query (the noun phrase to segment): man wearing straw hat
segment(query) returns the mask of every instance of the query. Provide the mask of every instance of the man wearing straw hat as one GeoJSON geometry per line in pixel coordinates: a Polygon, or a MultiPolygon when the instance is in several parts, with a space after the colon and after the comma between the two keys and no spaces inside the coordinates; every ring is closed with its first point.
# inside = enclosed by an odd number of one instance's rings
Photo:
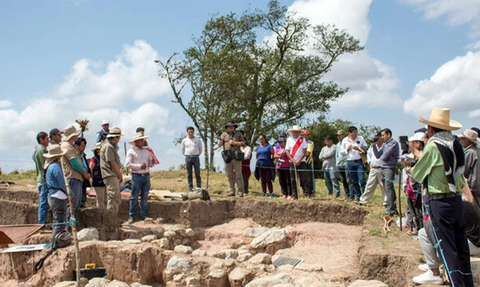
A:
{"type": "Polygon", "coordinates": [[[462,134],[458,136],[462,145],[464,149],[465,157],[465,170],[464,175],[466,178],[474,199],[474,204],[476,208],[480,210],[480,169],[478,168],[480,153],[479,146],[480,148],[480,141],[477,132],[471,129],[466,129],[462,134]]]}
{"type": "Polygon", "coordinates": [[[140,214],[143,220],[148,217],[148,195],[150,188],[150,181],[149,168],[154,166],[155,162],[149,150],[144,145],[145,141],[148,137],[139,132],[138,132],[133,135],[133,140],[129,142],[133,147],[128,150],[126,157],[126,167],[132,171],[132,192],[130,200],[130,206],[128,224],[134,223],[134,218],[136,214],[138,203],[138,196],[141,195],[140,214]]]}
{"type": "Polygon", "coordinates": [[[107,203],[107,209],[112,210],[117,214],[121,203],[120,183],[123,178],[123,176],[120,170],[120,159],[116,147],[121,139],[122,133],[120,127],[114,127],[110,129],[105,141],[102,144],[100,152],[100,165],[102,177],[106,187],[108,200],[107,203]]]}
{"type": "Polygon", "coordinates": [[[290,173],[292,188],[292,195],[294,199],[298,199],[297,177],[300,177],[300,180],[305,188],[304,192],[307,197],[311,197],[311,191],[305,183],[308,179],[307,168],[305,161],[308,146],[306,141],[304,137],[301,136],[305,134],[305,130],[302,129],[297,125],[287,131],[292,136],[287,139],[285,150],[286,150],[286,154],[290,161],[290,173]]]}
{"type": "MultiPolygon", "coordinates": [[[[81,131],[71,124],[63,130],[64,136],[64,141],[60,147],[67,152],[63,157],[63,170],[68,181],[68,184],[72,193],[72,202],[74,213],[75,218],[77,218],[79,208],[82,202],[83,180],[90,180],[90,176],[87,171],[87,167],[84,165],[79,153],[74,144],[77,139],[81,131]]],[[[70,221],[70,213],[67,214],[70,221]]]]}
{"type": "Polygon", "coordinates": [[[461,190],[465,187],[465,181],[463,175],[465,158],[461,144],[453,135],[451,131],[460,129],[463,125],[450,119],[450,109],[434,107],[428,120],[418,116],[420,122],[427,124],[427,132],[430,139],[415,167],[407,167],[406,170],[416,182],[422,182],[428,194],[428,200],[425,204],[426,213],[430,216],[435,237],[438,244],[438,250],[443,260],[452,286],[474,286],[470,263],[470,254],[466,234],[466,228],[461,194],[461,190]]]}
{"type": "Polygon", "coordinates": [[[67,152],[67,150],[63,150],[60,145],[54,144],[47,147],[48,152],[43,155],[45,159],[44,167],[46,172],[45,175],[47,190],[48,203],[53,213],[53,220],[54,226],[51,239],[53,245],[56,235],[65,230],[67,219],[67,209],[68,201],[67,190],[62,168],[60,164],[61,159],[67,152]]]}

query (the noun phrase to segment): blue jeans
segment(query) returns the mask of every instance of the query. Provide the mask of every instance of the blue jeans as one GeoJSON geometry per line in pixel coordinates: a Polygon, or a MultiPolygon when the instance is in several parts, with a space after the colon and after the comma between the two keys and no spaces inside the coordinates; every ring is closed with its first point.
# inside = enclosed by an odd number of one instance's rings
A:
{"type": "Polygon", "coordinates": [[[366,186],[365,175],[365,170],[363,164],[361,160],[357,161],[347,161],[347,165],[348,173],[349,173],[350,183],[353,188],[353,197],[352,195],[352,191],[350,191],[352,199],[353,198],[361,199],[360,198],[361,196],[364,191],[366,186]]]}
{"type": "Polygon", "coordinates": [[[41,224],[46,224],[48,220],[47,219],[48,212],[50,207],[49,208],[48,199],[48,193],[47,184],[45,183],[37,183],[37,187],[39,192],[39,197],[38,218],[38,223],[41,224]]]}
{"type": "Polygon", "coordinates": [[[52,236],[51,241],[52,239],[52,244],[53,246],[55,240],[55,236],[65,230],[67,217],[67,208],[68,200],[66,199],[58,199],[53,197],[49,197],[51,198],[48,198],[48,203],[52,210],[53,214],[53,223],[55,224],[53,229],[52,236]],[[59,223],[63,223],[64,224],[59,224],[59,223]]]}
{"type": "MultiPolygon", "coordinates": [[[[83,186],[83,182],[79,180],[71,178],[69,178],[68,181],[69,186],[71,191],[72,199],[73,209],[74,213],[74,217],[78,220],[78,211],[80,207],[82,200],[83,186]]],[[[67,215],[69,223],[70,221],[71,213],[70,208],[71,208],[69,205],[68,209],[68,213],[67,215]]]]}
{"type": "Polygon", "coordinates": [[[137,209],[139,194],[141,198],[140,207],[140,215],[147,218],[148,212],[148,196],[150,188],[150,179],[149,175],[143,176],[139,174],[132,174],[132,193],[130,201],[130,206],[129,217],[135,217],[137,209]]]}
{"type": "Polygon", "coordinates": [[[189,190],[193,189],[193,184],[192,167],[194,168],[197,186],[197,188],[201,188],[200,166],[200,160],[199,156],[185,156],[186,167],[188,176],[187,175],[188,179],[189,190]]]}
{"type": "Polygon", "coordinates": [[[331,195],[333,194],[333,189],[335,189],[335,194],[338,198],[340,195],[340,188],[339,183],[334,170],[330,169],[331,170],[325,170],[324,173],[325,182],[330,196],[331,195]]]}

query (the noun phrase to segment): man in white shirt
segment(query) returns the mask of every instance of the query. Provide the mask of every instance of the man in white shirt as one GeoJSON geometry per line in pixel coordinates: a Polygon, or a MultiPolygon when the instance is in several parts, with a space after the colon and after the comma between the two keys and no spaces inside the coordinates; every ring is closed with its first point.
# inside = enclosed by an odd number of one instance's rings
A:
{"type": "MultiPolygon", "coordinates": [[[[299,127],[301,126],[294,126],[293,128],[288,130],[288,132],[292,137],[288,138],[285,149],[286,150],[286,154],[290,161],[290,172],[292,187],[292,195],[294,199],[298,199],[297,184],[297,178],[296,169],[300,170],[298,173],[301,182],[305,183],[308,179],[307,168],[305,161],[305,159],[307,152],[307,144],[306,139],[302,135],[306,132],[299,127]]],[[[307,197],[311,197],[311,190],[308,194],[306,189],[305,192],[307,197]]],[[[302,186],[306,186],[305,184],[302,186]]]]}
{"type": "Polygon", "coordinates": [[[367,182],[365,191],[362,195],[360,199],[360,205],[366,205],[371,199],[371,198],[375,192],[377,185],[381,185],[383,204],[385,208],[387,203],[386,200],[384,186],[383,182],[381,162],[380,163],[379,159],[382,154],[383,150],[383,141],[380,132],[376,133],[371,141],[372,143],[370,147],[367,152],[367,161],[370,166],[370,171],[367,182]]]}
{"type": "Polygon", "coordinates": [[[181,141],[182,153],[185,157],[185,161],[186,165],[189,190],[193,190],[192,166],[194,170],[196,179],[197,188],[201,188],[200,163],[200,156],[203,152],[202,141],[198,138],[196,138],[194,134],[195,130],[193,127],[187,127],[187,137],[181,141]]]}
{"type": "Polygon", "coordinates": [[[341,147],[341,154],[347,156],[347,168],[349,175],[351,185],[353,188],[353,199],[355,203],[358,203],[362,193],[365,189],[366,184],[365,181],[365,169],[361,157],[361,150],[367,150],[367,145],[362,136],[358,136],[358,130],[354,125],[348,128],[349,136],[343,139],[341,147]]]}
{"type": "Polygon", "coordinates": [[[130,202],[129,218],[127,222],[129,224],[133,223],[136,214],[138,202],[138,196],[140,195],[141,199],[140,208],[140,215],[144,221],[148,215],[148,196],[150,188],[150,183],[149,168],[154,166],[155,162],[148,148],[144,148],[144,142],[148,137],[139,132],[134,134],[133,140],[128,142],[134,146],[128,150],[126,157],[126,167],[130,169],[132,173],[132,192],[130,202]]]}

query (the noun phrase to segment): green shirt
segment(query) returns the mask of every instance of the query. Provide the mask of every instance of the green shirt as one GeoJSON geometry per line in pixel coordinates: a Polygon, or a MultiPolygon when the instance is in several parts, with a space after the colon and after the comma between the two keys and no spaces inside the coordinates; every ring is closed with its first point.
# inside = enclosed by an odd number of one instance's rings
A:
{"type": "MultiPolygon", "coordinates": [[[[428,176],[428,192],[432,194],[447,193],[451,192],[449,189],[442,157],[440,152],[435,143],[429,142],[426,146],[419,160],[411,172],[412,177],[416,182],[423,183],[428,176]]],[[[463,176],[461,176],[455,182],[458,193],[465,187],[465,181],[463,176]]]]}
{"type": "Polygon", "coordinates": [[[33,157],[36,167],[37,182],[40,183],[45,183],[45,171],[44,169],[45,157],[42,155],[48,152],[45,146],[41,145],[36,148],[36,149],[34,153],[34,157],[33,157]]]}

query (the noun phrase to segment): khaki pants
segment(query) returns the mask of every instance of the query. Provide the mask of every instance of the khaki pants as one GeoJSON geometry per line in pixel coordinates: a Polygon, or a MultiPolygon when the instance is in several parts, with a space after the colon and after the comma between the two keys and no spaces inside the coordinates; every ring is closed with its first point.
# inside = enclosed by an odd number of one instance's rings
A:
{"type": "Polygon", "coordinates": [[[371,199],[371,198],[375,192],[377,185],[380,185],[382,190],[382,197],[383,205],[386,206],[386,199],[384,187],[383,183],[382,172],[381,168],[371,168],[369,174],[365,191],[361,197],[360,199],[360,203],[363,204],[367,204],[371,199]]]}
{"type": "Polygon", "coordinates": [[[97,207],[100,207],[101,209],[105,209],[107,205],[107,200],[106,187],[104,186],[102,187],[94,187],[95,193],[96,191],[97,201],[97,207]]]}
{"type": "Polygon", "coordinates": [[[117,213],[118,213],[120,204],[121,204],[120,182],[116,176],[111,176],[113,177],[107,177],[103,179],[104,182],[106,187],[107,195],[108,198],[107,209],[112,210],[117,213]]]}
{"type": "Polygon", "coordinates": [[[238,190],[238,194],[239,196],[243,196],[244,192],[244,185],[242,171],[242,161],[241,161],[234,159],[230,162],[231,163],[225,164],[225,170],[227,174],[229,182],[229,186],[231,193],[235,194],[235,181],[237,184],[238,190]],[[235,179],[234,176],[234,171],[236,171],[235,174],[235,179]]]}

